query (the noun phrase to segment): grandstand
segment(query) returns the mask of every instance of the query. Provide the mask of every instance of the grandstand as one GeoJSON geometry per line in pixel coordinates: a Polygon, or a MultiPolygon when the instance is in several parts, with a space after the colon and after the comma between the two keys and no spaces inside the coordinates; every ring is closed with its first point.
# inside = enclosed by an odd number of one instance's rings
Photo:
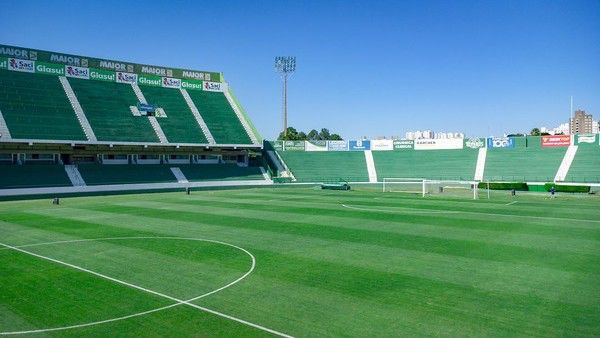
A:
{"type": "Polygon", "coordinates": [[[262,146],[260,136],[220,73],[138,64],[17,47],[0,45],[0,116],[0,189],[138,184],[178,183],[212,181],[254,181],[266,179],[260,158],[262,146]]]}

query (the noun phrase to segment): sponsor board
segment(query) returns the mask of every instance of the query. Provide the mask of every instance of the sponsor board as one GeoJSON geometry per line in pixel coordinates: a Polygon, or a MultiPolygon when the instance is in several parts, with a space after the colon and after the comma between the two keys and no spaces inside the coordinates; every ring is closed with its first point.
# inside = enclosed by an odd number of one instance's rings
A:
{"type": "Polygon", "coordinates": [[[203,89],[204,91],[219,92],[223,92],[225,91],[224,84],[219,82],[217,82],[203,81],[203,89]]]}
{"type": "Polygon", "coordinates": [[[202,81],[194,80],[190,80],[182,79],[181,82],[181,88],[185,89],[198,90],[202,90],[203,86],[203,85],[202,81]]]}
{"type": "Polygon", "coordinates": [[[464,147],[473,149],[484,148],[485,146],[485,139],[479,138],[469,138],[464,140],[464,147]]]}
{"type": "Polygon", "coordinates": [[[181,80],[179,79],[167,77],[163,77],[162,80],[162,87],[169,88],[174,88],[178,89],[181,88],[181,80]]]}
{"type": "Polygon", "coordinates": [[[7,69],[8,65],[8,58],[4,57],[0,57],[0,69],[7,69]]]}
{"type": "Polygon", "coordinates": [[[455,138],[453,139],[418,139],[414,141],[414,146],[415,150],[432,150],[453,149],[462,149],[464,145],[464,142],[462,138],[455,138]]]}
{"type": "Polygon", "coordinates": [[[55,75],[62,76],[65,74],[65,69],[63,65],[60,65],[51,63],[41,62],[37,62],[35,66],[36,73],[55,75]]]}
{"type": "Polygon", "coordinates": [[[268,141],[268,142],[274,150],[279,151],[283,151],[283,141],[277,140],[275,141],[268,141]]]}
{"type": "Polygon", "coordinates": [[[349,141],[348,142],[348,149],[351,151],[358,151],[371,150],[370,146],[371,146],[370,140],[351,140],[349,141]]]}
{"type": "Polygon", "coordinates": [[[158,87],[162,86],[162,78],[158,76],[150,75],[139,75],[138,78],[138,83],[139,85],[158,86],[158,87]]]}
{"type": "Polygon", "coordinates": [[[487,147],[490,148],[514,148],[515,144],[515,142],[514,138],[502,137],[497,137],[495,138],[487,138],[487,147]]]}
{"type": "Polygon", "coordinates": [[[347,141],[340,140],[338,141],[328,141],[327,143],[327,147],[328,151],[347,151],[348,149],[348,145],[347,141]]]}
{"type": "Polygon", "coordinates": [[[182,78],[205,81],[222,82],[222,74],[218,72],[213,72],[153,66],[149,65],[135,64],[127,62],[94,58],[69,54],[4,45],[0,45],[0,56],[25,60],[37,61],[60,64],[61,66],[68,65],[87,68],[92,68],[126,72],[139,74],[143,73],[167,77],[182,78]]]}
{"type": "Polygon", "coordinates": [[[305,141],[305,151],[327,151],[327,141],[323,140],[313,140],[309,141],[305,141]]]}
{"type": "Polygon", "coordinates": [[[24,72],[28,72],[32,73],[35,72],[35,61],[18,59],[14,58],[9,58],[8,61],[7,68],[10,70],[24,72]]]}
{"type": "Polygon", "coordinates": [[[571,144],[571,140],[570,135],[547,135],[541,137],[541,146],[544,147],[566,147],[570,145],[571,144]]]}
{"type": "Polygon", "coordinates": [[[371,150],[376,151],[386,151],[393,150],[394,148],[394,141],[390,139],[381,139],[377,140],[370,140],[370,146],[371,150]]]}
{"type": "Polygon", "coordinates": [[[130,73],[126,72],[116,72],[116,82],[121,83],[134,83],[138,82],[138,78],[137,74],[130,73]]]}
{"type": "Polygon", "coordinates": [[[304,151],[305,149],[305,141],[284,141],[284,150],[287,151],[304,151]]]}
{"type": "Polygon", "coordinates": [[[96,80],[105,81],[115,82],[116,78],[115,72],[101,69],[90,68],[90,79],[96,80]]]}
{"type": "Polygon", "coordinates": [[[590,144],[594,144],[598,143],[596,134],[585,134],[581,135],[574,135],[574,141],[575,145],[590,144]]]}
{"type": "Polygon", "coordinates": [[[90,72],[89,68],[75,66],[67,65],[65,67],[65,75],[68,77],[84,79],[89,79],[90,77],[90,72]]]}
{"type": "Polygon", "coordinates": [[[412,140],[394,140],[393,143],[394,150],[403,150],[414,149],[414,141],[412,140]]]}

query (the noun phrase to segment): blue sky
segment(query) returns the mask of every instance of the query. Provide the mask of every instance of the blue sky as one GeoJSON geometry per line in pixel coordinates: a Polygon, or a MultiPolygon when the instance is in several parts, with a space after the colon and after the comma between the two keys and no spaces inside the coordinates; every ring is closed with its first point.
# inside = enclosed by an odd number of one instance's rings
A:
{"type": "Polygon", "coordinates": [[[272,65],[276,55],[296,55],[297,69],[289,83],[289,124],[303,130],[326,127],[346,138],[403,135],[406,130],[423,129],[466,132],[470,136],[499,135],[506,132],[527,131],[536,126],[555,126],[569,117],[569,95],[574,95],[575,106],[600,117],[600,1],[526,1],[266,1],[163,1],[83,1],[79,2],[39,1],[14,2],[0,10],[0,43],[135,62],[222,72],[264,137],[273,139],[281,129],[281,96],[280,81],[272,65]]]}

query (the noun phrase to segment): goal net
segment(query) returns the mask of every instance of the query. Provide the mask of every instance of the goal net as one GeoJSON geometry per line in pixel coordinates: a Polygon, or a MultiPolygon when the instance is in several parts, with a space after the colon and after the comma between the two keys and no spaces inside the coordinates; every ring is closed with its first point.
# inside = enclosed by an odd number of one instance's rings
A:
{"type": "Polygon", "coordinates": [[[433,180],[418,178],[383,178],[383,192],[395,192],[417,194],[424,197],[427,196],[446,196],[463,197],[477,199],[478,197],[478,183],[474,181],[433,180]]]}

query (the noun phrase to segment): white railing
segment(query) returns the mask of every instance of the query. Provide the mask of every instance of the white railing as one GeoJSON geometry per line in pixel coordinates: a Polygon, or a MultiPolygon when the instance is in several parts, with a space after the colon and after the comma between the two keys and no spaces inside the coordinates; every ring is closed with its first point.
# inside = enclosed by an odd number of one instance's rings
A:
{"type": "Polygon", "coordinates": [[[66,77],[60,75],[59,79],[65,92],[68,99],[72,107],[88,141],[97,141],[97,139],[88,120],[71,86],[66,77]]]}
{"type": "Polygon", "coordinates": [[[180,89],[180,90],[183,97],[191,111],[192,111],[193,115],[204,134],[209,144],[215,144],[216,142],[213,136],[201,115],[186,89],[180,89]]]}
{"type": "Polygon", "coordinates": [[[0,139],[4,140],[7,139],[11,139],[11,135],[9,130],[4,119],[2,114],[0,110],[0,139]]]}
{"type": "Polygon", "coordinates": [[[476,164],[476,168],[474,178],[474,180],[479,181],[483,181],[485,166],[487,154],[487,148],[479,148],[478,156],[476,164]]]}
{"type": "Polygon", "coordinates": [[[567,175],[574,158],[578,149],[578,146],[574,145],[570,145],[567,149],[564,156],[560,166],[555,176],[554,180],[555,182],[564,181],[567,175]]]}

